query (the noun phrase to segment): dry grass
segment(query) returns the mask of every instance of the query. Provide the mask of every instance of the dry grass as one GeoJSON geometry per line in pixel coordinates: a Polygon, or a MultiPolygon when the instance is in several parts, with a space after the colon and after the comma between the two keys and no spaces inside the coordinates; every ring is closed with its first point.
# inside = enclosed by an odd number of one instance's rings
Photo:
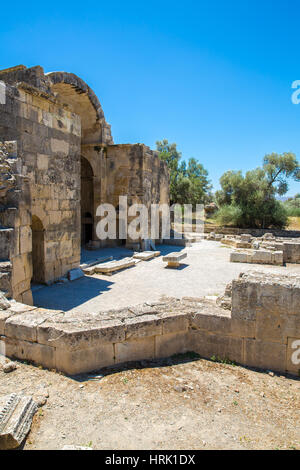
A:
{"type": "Polygon", "coordinates": [[[289,217],[289,224],[287,228],[289,230],[300,230],[300,217],[289,217]]]}

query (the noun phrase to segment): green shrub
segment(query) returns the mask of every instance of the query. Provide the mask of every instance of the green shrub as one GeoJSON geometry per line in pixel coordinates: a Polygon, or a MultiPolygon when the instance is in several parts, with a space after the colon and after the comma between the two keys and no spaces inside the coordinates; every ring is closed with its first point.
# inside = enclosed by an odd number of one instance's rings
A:
{"type": "Polygon", "coordinates": [[[217,222],[221,225],[225,226],[229,225],[234,226],[239,226],[239,224],[242,218],[242,211],[238,206],[234,205],[223,205],[218,211],[216,217],[217,222]]]}

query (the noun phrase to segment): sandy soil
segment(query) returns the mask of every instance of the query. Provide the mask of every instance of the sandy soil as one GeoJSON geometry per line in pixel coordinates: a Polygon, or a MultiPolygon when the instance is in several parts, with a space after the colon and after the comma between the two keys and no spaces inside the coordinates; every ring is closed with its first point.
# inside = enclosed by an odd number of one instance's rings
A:
{"type": "Polygon", "coordinates": [[[59,449],[68,444],[89,446],[95,449],[294,449],[300,449],[300,379],[269,374],[232,365],[216,363],[186,355],[171,359],[150,362],[144,361],[127,366],[72,378],[50,371],[19,362],[16,371],[6,374],[0,370],[0,395],[16,392],[30,394],[46,403],[38,410],[30,433],[25,444],[24,449],[59,449]]]}

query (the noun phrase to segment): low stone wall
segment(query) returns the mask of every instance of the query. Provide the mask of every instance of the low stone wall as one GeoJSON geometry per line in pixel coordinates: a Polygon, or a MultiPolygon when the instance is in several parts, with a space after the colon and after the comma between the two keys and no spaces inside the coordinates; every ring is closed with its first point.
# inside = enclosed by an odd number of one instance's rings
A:
{"type": "Polygon", "coordinates": [[[184,298],[180,300],[167,298],[157,302],[94,314],[73,314],[56,311],[49,311],[12,302],[10,309],[0,311],[0,340],[5,347],[7,357],[32,361],[47,368],[56,369],[70,375],[86,372],[121,363],[145,359],[167,357],[192,350],[208,360],[213,356],[249,366],[294,374],[299,374],[300,360],[300,278],[295,276],[272,275],[256,272],[244,274],[232,283],[232,312],[217,306],[215,302],[204,299],[184,298]],[[298,343],[299,353],[294,350],[298,343]]]}
{"type": "Polygon", "coordinates": [[[235,251],[230,254],[230,261],[233,262],[247,263],[256,264],[279,265],[283,266],[283,251],[255,250],[251,250],[243,252],[235,251]]]}
{"type": "Polygon", "coordinates": [[[291,238],[300,238],[300,231],[294,230],[267,229],[248,229],[250,228],[245,229],[233,227],[210,226],[204,225],[204,233],[208,233],[215,232],[216,234],[233,235],[240,235],[246,233],[251,235],[254,237],[261,237],[265,234],[268,233],[272,234],[276,237],[291,238]]]}

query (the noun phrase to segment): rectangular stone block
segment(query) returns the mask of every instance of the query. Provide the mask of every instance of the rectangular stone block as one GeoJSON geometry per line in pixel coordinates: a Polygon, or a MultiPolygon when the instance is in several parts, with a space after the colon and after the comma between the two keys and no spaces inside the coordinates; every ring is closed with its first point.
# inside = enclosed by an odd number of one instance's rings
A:
{"type": "Polygon", "coordinates": [[[162,320],[158,317],[154,315],[145,315],[137,317],[126,319],[125,326],[125,335],[126,339],[142,337],[159,335],[162,334],[162,320]]]}
{"type": "Polygon", "coordinates": [[[33,417],[37,410],[37,405],[32,399],[32,397],[14,394],[4,396],[0,398],[0,450],[9,450],[18,448],[22,443],[30,429],[33,417]]]}
{"type": "Polygon", "coordinates": [[[216,335],[202,330],[191,330],[189,334],[189,349],[197,353],[201,356],[209,359],[214,356],[218,357],[222,359],[227,359],[242,364],[243,362],[243,338],[238,338],[231,336],[216,335]]]}
{"type": "Polygon", "coordinates": [[[5,353],[7,357],[30,361],[38,365],[41,365],[49,369],[56,369],[55,352],[55,348],[48,346],[12,338],[9,338],[5,336],[1,336],[0,339],[5,345],[5,353]]]}
{"type": "Polygon", "coordinates": [[[115,364],[126,362],[147,359],[151,359],[155,357],[155,337],[154,336],[150,337],[142,338],[138,339],[134,339],[120,343],[115,343],[115,364]]]}
{"type": "Polygon", "coordinates": [[[40,325],[37,330],[37,339],[38,343],[50,345],[54,347],[64,348],[67,351],[72,351],[96,348],[105,343],[121,342],[125,340],[125,326],[121,321],[117,320],[95,321],[90,324],[79,319],[74,321],[65,322],[62,317],[61,322],[46,322],[40,325]]]}
{"type": "Polygon", "coordinates": [[[230,262],[235,262],[246,263],[248,262],[247,253],[235,252],[231,252],[230,255],[230,262]]]}
{"type": "Polygon", "coordinates": [[[57,314],[61,312],[57,311],[49,311],[42,309],[37,308],[37,309],[24,313],[16,314],[8,318],[5,323],[5,334],[7,337],[34,342],[38,341],[37,340],[37,327],[47,320],[54,317],[57,314]]]}
{"type": "Polygon", "coordinates": [[[245,339],[245,355],[244,364],[248,366],[263,369],[268,369],[276,371],[285,372],[286,364],[286,345],[278,343],[272,342],[263,341],[254,339],[245,339]]]}
{"type": "Polygon", "coordinates": [[[175,354],[184,353],[190,350],[189,347],[189,338],[187,330],[186,332],[178,332],[160,335],[155,337],[155,354],[157,358],[169,357],[175,354]]]}
{"type": "Polygon", "coordinates": [[[10,310],[0,310],[0,335],[4,335],[5,329],[5,324],[6,320],[10,318],[15,313],[10,310]]]}
{"type": "Polygon", "coordinates": [[[231,318],[227,315],[221,316],[206,314],[199,313],[195,313],[192,317],[190,323],[192,328],[197,329],[206,330],[211,332],[223,334],[227,335],[231,333],[231,318]]]}
{"type": "Polygon", "coordinates": [[[191,315],[187,314],[186,314],[167,313],[162,315],[163,325],[163,329],[162,334],[165,335],[171,333],[173,333],[187,330],[189,326],[189,323],[191,315]]]}
{"type": "Polygon", "coordinates": [[[109,344],[103,344],[93,348],[73,351],[69,351],[62,347],[56,348],[56,369],[70,375],[74,375],[99,369],[105,367],[113,365],[115,361],[114,358],[114,348],[113,343],[109,344]]]}

